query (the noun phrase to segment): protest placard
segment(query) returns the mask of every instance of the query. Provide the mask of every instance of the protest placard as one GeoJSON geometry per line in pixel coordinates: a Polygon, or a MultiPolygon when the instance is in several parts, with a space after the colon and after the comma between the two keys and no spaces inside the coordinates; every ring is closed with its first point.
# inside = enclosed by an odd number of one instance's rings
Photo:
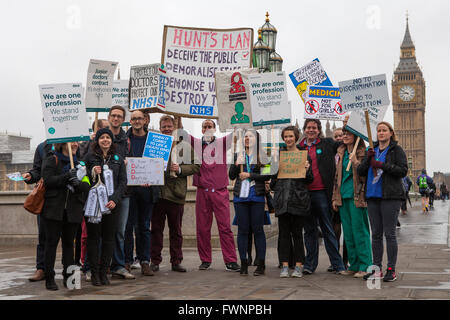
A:
{"type": "Polygon", "coordinates": [[[254,74],[249,76],[250,96],[253,124],[253,126],[265,126],[270,125],[291,123],[291,108],[288,102],[286,83],[286,77],[284,72],[272,72],[270,73],[266,73],[254,74]]]}
{"type": "Polygon", "coordinates": [[[304,119],[337,120],[343,121],[345,117],[345,113],[342,109],[340,95],[339,87],[323,86],[308,86],[305,92],[305,106],[304,119]]]}
{"type": "Polygon", "coordinates": [[[73,141],[86,141],[90,139],[89,134],[89,126],[88,119],[84,103],[82,87],[81,83],[71,83],[67,84],[58,84],[40,85],[39,87],[46,131],[47,144],[70,142],[73,141]]]}
{"type": "Polygon", "coordinates": [[[150,131],[149,131],[147,135],[146,143],[144,148],[143,157],[154,158],[162,158],[164,161],[164,170],[166,170],[168,161],[170,156],[173,140],[173,136],[166,135],[150,131]]]}
{"type": "Polygon", "coordinates": [[[233,71],[217,71],[215,74],[215,81],[217,101],[219,120],[218,118],[219,129],[223,132],[231,128],[245,128],[252,127],[252,118],[249,88],[249,75],[258,73],[258,69],[251,69],[250,68],[233,71]]]}
{"type": "MultiPolygon", "coordinates": [[[[366,122],[365,114],[365,110],[355,110],[350,113],[350,116],[346,125],[346,129],[356,135],[362,138],[367,141],[369,141],[366,122]]],[[[388,108],[388,106],[384,106],[380,107],[371,107],[367,110],[369,115],[369,119],[371,134],[372,137],[376,137],[376,127],[379,122],[383,121],[385,115],[388,108]]]]}
{"type": "Polygon", "coordinates": [[[300,96],[304,103],[305,101],[305,93],[308,85],[312,85],[333,86],[327,74],[321,65],[319,59],[317,58],[313,60],[313,61],[289,74],[291,80],[293,84],[300,96]]]}
{"type": "Polygon", "coordinates": [[[161,158],[131,157],[127,157],[128,162],[127,167],[127,178],[128,180],[127,185],[130,186],[142,185],[146,184],[153,185],[164,185],[164,160],[161,158]]]}
{"type": "Polygon", "coordinates": [[[287,179],[306,178],[306,169],[305,167],[307,159],[307,151],[303,150],[299,150],[295,151],[281,151],[280,154],[279,165],[279,169],[277,179],[287,179]]]}
{"type": "Polygon", "coordinates": [[[378,75],[365,77],[339,82],[340,93],[341,95],[342,107],[345,112],[356,110],[366,110],[372,107],[379,107],[389,105],[390,103],[385,73],[378,75]]]}
{"type": "Polygon", "coordinates": [[[129,99],[128,95],[129,87],[129,80],[114,80],[113,82],[112,95],[112,102],[111,106],[113,106],[117,105],[122,106],[125,110],[126,113],[124,122],[121,126],[130,126],[130,113],[128,107],[129,99]]]}
{"type": "Polygon", "coordinates": [[[86,86],[86,94],[85,99],[86,107],[86,111],[91,112],[108,112],[111,106],[112,92],[114,74],[118,64],[118,62],[107,61],[91,59],[89,63],[86,86]]]}
{"type": "Polygon", "coordinates": [[[251,67],[251,63],[253,39],[253,28],[219,29],[192,28],[172,26],[164,26],[162,57],[162,62],[167,72],[167,78],[165,92],[165,102],[166,108],[158,108],[161,110],[151,110],[151,112],[161,112],[196,118],[218,118],[214,76],[216,71],[225,71],[251,67]]]}
{"type": "Polygon", "coordinates": [[[154,109],[159,107],[163,109],[165,108],[164,102],[165,72],[160,64],[155,64],[132,66],[130,69],[130,76],[129,85],[130,89],[129,98],[129,109],[134,110],[138,109],[145,110],[154,109]]]}

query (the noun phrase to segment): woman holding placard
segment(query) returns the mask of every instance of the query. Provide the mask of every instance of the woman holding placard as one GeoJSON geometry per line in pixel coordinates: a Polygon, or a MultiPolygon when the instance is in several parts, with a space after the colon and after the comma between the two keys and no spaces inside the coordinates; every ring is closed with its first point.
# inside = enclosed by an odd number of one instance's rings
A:
{"type": "Polygon", "coordinates": [[[107,128],[103,128],[97,131],[94,142],[86,158],[87,170],[93,185],[96,184],[98,192],[97,200],[99,204],[99,208],[97,214],[101,219],[95,219],[87,212],[91,206],[88,198],[85,215],[90,215],[91,217],[86,217],[86,222],[88,234],[87,243],[88,259],[91,264],[91,283],[96,286],[109,284],[106,272],[112,257],[114,246],[114,237],[116,229],[117,217],[116,209],[121,200],[126,188],[127,182],[126,169],[123,158],[115,153],[115,145],[112,143],[114,138],[113,133],[107,128]],[[101,256],[99,261],[99,243],[101,237],[101,256]],[[107,194],[103,201],[101,196],[106,188],[107,194]]]}
{"type": "MultiPolygon", "coordinates": [[[[278,179],[278,173],[271,179],[271,189],[274,190],[274,198],[275,216],[278,217],[279,231],[279,255],[282,266],[280,277],[284,278],[289,277],[289,259],[291,242],[293,239],[293,248],[295,268],[291,276],[299,278],[303,276],[303,272],[302,267],[305,261],[305,251],[303,241],[303,229],[305,222],[305,217],[310,217],[311,203],[307,185],[314,180],[312,169],[308,158],[305,165],[306,171],[305,178],[282,178],[278,179]]],[[[298,129],[294,126],[288,126],[282,130],[281,136],[287,147],[280,150],[289,152],[301,150],[296,145],[300,134],[298,129]]]]}
{"type": "Polygon", "coordinates": [[[60,238],[62,242],[63,271],[64,283],[66,287],[69,274],[67,272],[68,267],[74,265],[74,250],[73,245],[76,233],[83,217],[84,194],[89,191],[89,183],[82,179],[81,182],[77,174],[77,169],[71,167],[71,157],[75,166],[79,164],[75,155],[79,146],[78,142],[71,142],[69,148],[68,143],[55,145],[55,151],[50,151],[47,155],[43,162],[42,169],[42,176],[44,180],[45,188],[45,197],[44,204],[41,215],[41,222],[44,226],[46,234],[44,256],[46,287],[49,290],[59,290],[55,282],[55,276],[54,267],[58,243],[60,238]],[[70,155],[70,149],[73,155],[70,155]]]}
{"type": "Polygon", "coordinates": [[[241,266],[240,275],[248,275],[248,262],[247,257],[249,228],[254,234],[257,260],[257,267],[253,274],[256,276],[265,274],[266,239],[264,234],[265,200],[265,181],[269,180],[271,176],[261,174],[262,166],[259,155],[260,139],[258,132],[254,130],[247,130],[244,137],[245,152],[237,157],[235,155],[235,164],[230,165],[229,174],[229,179],[236,180],[234,188],[234,204],[238,227],[238,235],[237,237],[238,249],[241,261],[241,266]]]}
{"type": "Polygon", "coordinates": [[[374,145],[374,148],[369,148],[365,157],[359,166],[357,171],[359,175],[367,177],[366,192],[366,196],[371,229],[372,233],[372,245],[373,263],[378,269],[362,277],[366,280],[373,278],[381,278],[385,281],[394,281],[397,279],[395,269],[398,247],[396,237],[396,227],[398,215],[402,200],[405,198],[405,194],[402,182],[402,178],[407,174],[408,169],[406,156],[404,151],[398,144],[393,128],[389,123],[382,121],[377,126],[377,141],[374,145]],[[386,238],[387,256],[388,260],[386,273],[383,278],[382,268],[383,244],[383,232],[386,238]]]}
{"type": "Polygon", "coordinates": [[[365,198],[365,193],[366,177],[358,176],[357,169],[360,163],[364,159],[365,153],[365,146],[362,139],[356,139],[355,135],[343,128],[343,145],[338,147],[336,157],[336,170],[332,201],[333,210],[339,213],[342,223],[344,234],[344,239],[347,250],[350,265],[348,271],[354,274],[354,278],[361,278],[367,274],[367,269],[372,263],[372,259],[367,204],[365,198]]]}

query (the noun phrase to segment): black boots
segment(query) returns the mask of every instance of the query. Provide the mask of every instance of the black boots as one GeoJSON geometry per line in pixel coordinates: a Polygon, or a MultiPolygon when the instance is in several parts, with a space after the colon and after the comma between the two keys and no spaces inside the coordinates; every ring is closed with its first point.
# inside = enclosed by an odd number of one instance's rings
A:
{"type": "Polygon", "coordinates": [[[96,286],[100,286],[102,285],[99,274],[98,272],[92,271],[91,274],[91,281],[92,285],[96,286]]]}
{"type": "Polygon", "coordinates": [[[55,291],[58,290],[58,287],[55,282],[54,276],[47,276],[45,280],[46,282],[46,289],[49,290],[55,291]]]}
{"type": "Polygon", "coordinates": [[[241,260],[240,276],[241,275],[248,275],[248,260],[246,259],[245,259],[241,260]]]}
{"type": "Polygon", "coordinates": [[[253,274],[255,276],[264,275],[265,273],[265,261],[263,260],[258,260],[257,264],[257,268],[255,270],[253,274]]]}
{"type": "Polygon", "coordinates": [[[108,279],[106,270],[105,269],[101,269],[99,274],[99,278],[100,278],[101,285],[109,285],[110,283],[108,279]]]}

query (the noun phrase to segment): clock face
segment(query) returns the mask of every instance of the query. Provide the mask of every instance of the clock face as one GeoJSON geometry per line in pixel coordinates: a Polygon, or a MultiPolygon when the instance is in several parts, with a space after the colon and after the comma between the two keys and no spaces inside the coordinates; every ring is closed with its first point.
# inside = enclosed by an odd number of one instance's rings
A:
{"type": "Polygon", "coordinates": [[[415,95],[415,91],[413,87],[409,86],[403,86],[399,91],[399,97],[404,101],[409,101],[413,99],[415,95]]]}

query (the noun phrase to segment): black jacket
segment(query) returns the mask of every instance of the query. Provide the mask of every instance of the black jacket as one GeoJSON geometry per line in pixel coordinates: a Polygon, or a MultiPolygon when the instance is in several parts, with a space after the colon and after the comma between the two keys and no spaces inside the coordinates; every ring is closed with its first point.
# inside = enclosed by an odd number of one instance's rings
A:
{"type": "Polygon", "coordinates": [[[86,157],[86,165],[87,173],[93,187],[97,183],[96,176],[92,178],[92,168],[95,166],[99,166],[102,168],[102,172],[99,176],[104,184],[103,169],[103,165],[106,164],[113,171],[114,189],[114,193],[108,199],[114,201],[117,206],[119,204],[125,192],[127,185],[127,175],[124,160],[120,155],[116,154],[110,155],[105,159],[100,155],[91,150],[86,157]]]}
{"type": "MultiPolygon", "coordinates": [[[[269,181],[272,175],[261,175],[261,169],[256,165],[252,165],[252,171],[250,174],[250,180],[255,181],[255,192],[257,196],[265,196],[266,192],[265,191],[265,181],[269,181]]],[[[232,180],[236,180],[233,191],[235,197],[239,197],[241,188],[241,181],[239,178],[240,169],[240,165],[232,164],[229,169],[229,178],[232,180]]],[[[237,157],[236,154],[234,158],[234,163],[236,163],[237,157]]],[[[244,172],[246,172],[246,167],[244,164],[244,172]]]]}
{"type": "MultiPolygon", "coordinates": [[[[333,191],[335,174],[336,168],[335,156],[337,152],[337,148],[343,143],[335,141],[331,138],[320,138],[320,142],[316,146],[316,154],[319,172],[323,183],[325,187],[326,194],[330,205],[331,204],[333,191]]],[[[299,145],[297,147],[302,150],[307,149],[307,147],[299,145]]]]}
{"type": "MultiPolygon", "coordinates": [[[[382,181],[382,199],[391,200],[405,200],[405,193],[402,178],[407,175],[408,168],[406,154],[396,141],[391,141],[388,152],[387,152],[385,161],[381,169],[383,170],[382,181]]],[[[361,176],[367,176],[370,164],[367,154],[358,167],[358,174],[361,176]]],[[[374,148],[378,147],[378,142],[374,143],[374,148]]],[[[371,183],[369,180],[367,183],[371,183]]],[[[367,185],[366,190],[367,192],[367,185]]]]}
{"type": "Polygon", "coordinates": [[[116,152],[124,159],[130,155],[131,148],[131,144],[128,136],[122,128],[120,128],[120,130],[119,134],[114,136],[114,141],[112,142],[116,144],[116,152]]]}
{"type": "MultiPolygon", "coordinates": [[[[311,207],[309,191],[308,192],[307,184],[311,183],[314,179],[311,165],[306,172],[306,177],[299,179],[277,179],[278,173],[272,177],[270,187],[274,192],[273,202],[275,210],[275,217],[287,213],[300,216],[306,216],[310,215],[310,207],[311,207]]],[[[311,160],[308,155],[308,162],[311,164],[311,160]]],[[[280,151],[286,150],[286,148],[282,148],[280,151]]]]}
{"type": "Polygon", "coordinates": [[[58,159],[58,163],[56,165],[56,157],[51,151],[44,160],[42,166],[42,176],[44,180],[44,184],[46,189],[43,209],[41,214],[44,218],[52,220],[63,221],[64,213],[65,209],[67,212],[67,221],[70,223],[82,223],[83,215],[84,200],[90,188],[89,184],[86,182],[81,182],[78,188],[76,188],[74,193],[67,188],[68,180],[67,174],[63,173],[64,163],[58,159]]]}
{"type": "Polygon", "coordinates": [[[51,150],[52,146],[51,144],[47,144],[46,141],[42,141],[36,148],[34,156],[33,164],[33,168],[29,171],[27,172],[31,175],[31,179],[27,181],[26,180],[24,181],[28,184],[32,184],[37,182],[40,180],[41,176],[42,167],[43,161],[51,150]]]}

